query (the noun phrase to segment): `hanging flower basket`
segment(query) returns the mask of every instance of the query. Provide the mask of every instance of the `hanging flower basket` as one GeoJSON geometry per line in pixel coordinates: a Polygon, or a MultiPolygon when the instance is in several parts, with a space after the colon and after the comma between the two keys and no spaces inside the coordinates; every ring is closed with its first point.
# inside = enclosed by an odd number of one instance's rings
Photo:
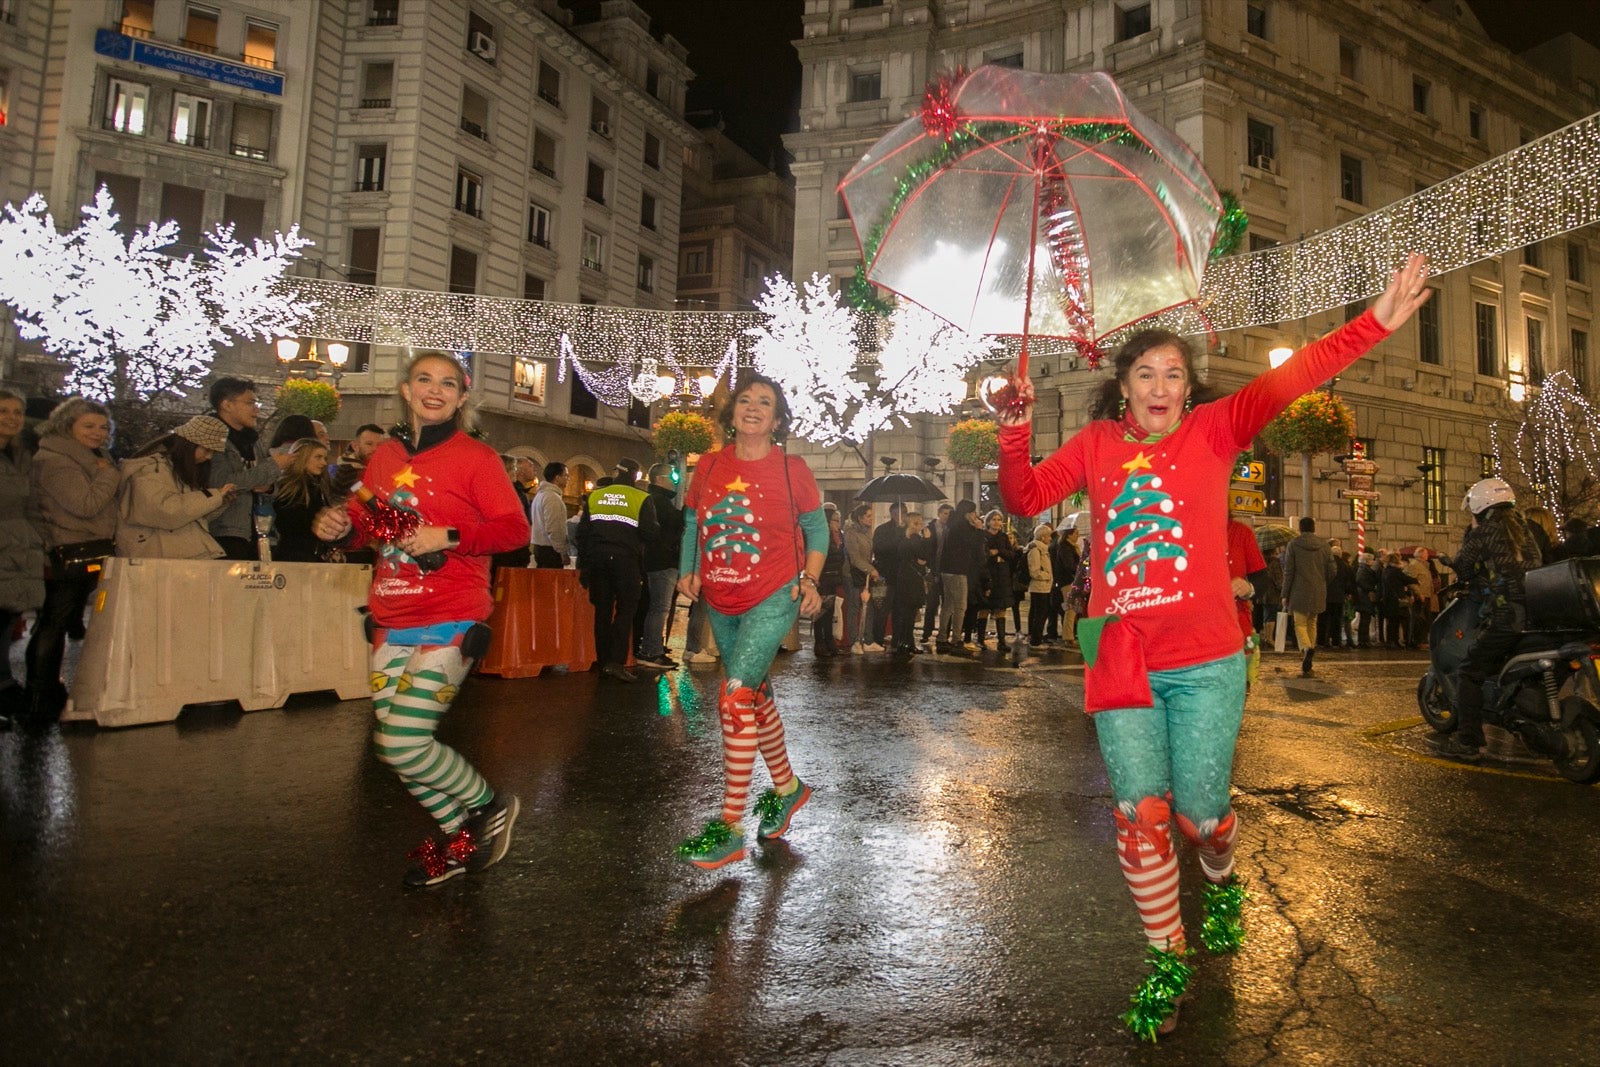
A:
{"type": "Polygon", "coordinates": [[[969,418],[956,423],[950,428],[946,454],[956,468],[979,470],[997,463],[999,454],[998,427],[994,421],[980,418],[969,418]]]}
{"type": "Polygon", "coordinates": [[[654,427],[653,447],[657,456],[664,460],[674,449],[684,458],[693,453],[702,453],[710,449],[715,441],[715,429],[711,420],[704,415],[688,412],[669,412],[654,427]]]}
{"type": "Polygon", "coordinates": [[[1338,397],[1326,392],[1312,392],[1299,397],[1261,431],[1260,440],[1274,454],[1315,453],[1337,452],[1346,448],[1356,433],[1355,417],[1351,409],[1338,397]]]}
{"type": "Polygon", "coordinates": [[[340,395],[333,385],[318,380],[290,379],[279,387],[276,402],[276,417],[298,413],[314,420],[326,422],[336,418],[341,406],[340,395]]]}

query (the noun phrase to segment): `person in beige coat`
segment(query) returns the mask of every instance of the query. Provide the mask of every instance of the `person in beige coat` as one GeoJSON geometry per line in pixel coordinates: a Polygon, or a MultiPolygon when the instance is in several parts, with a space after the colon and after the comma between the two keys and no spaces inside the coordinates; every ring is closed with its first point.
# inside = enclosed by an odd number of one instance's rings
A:
{"type": "Polygon", "coordinates": [[[197,560],[222,558],[224,551],[208,530],[207,523],[233,500],[237,490],[232,484],[209,488],[211,456],[227,447],[227,426],[213,416],[194,416],[171,433],[146,446],[125,464],[116,539],[118,556],[197,560]]]}
{"type": "Polygon", "coordinates": [[[86,567],[82,560],[112,555],[116,518],[116,495],[121,475],[106,448],[111,436],[110,412],[104,405],[78,396],[60,402],[40,428],[40,443],[31,468],[33,493],[41,518],[40,530],[50,554],[44,604],[40,607],[26,653],[31,717],[41,725],[57,719],[68,694],[60,676],[68,633],[81,631],[86,604],[98,580],[98,568],[86,567]]]}
{"type": "Polygon", "coordinates": [[[1029,645],[1035,649],[1044,644],[1046,625],[1052,613],[1051,595],[1054,587],[1053,563],[1050,550],[1053,528],[1047,523],[1040,523],[1035,528],[1032,541],[1026,550],[1029,602],[1029,645]]]}

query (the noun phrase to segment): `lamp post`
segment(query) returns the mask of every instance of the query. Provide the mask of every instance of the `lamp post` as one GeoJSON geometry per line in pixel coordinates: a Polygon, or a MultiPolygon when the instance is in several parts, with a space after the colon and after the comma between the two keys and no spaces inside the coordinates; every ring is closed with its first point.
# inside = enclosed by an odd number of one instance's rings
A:
{"type": "Polygon", "coordinates": [[[350,346],[342,342],[332,341],[325,343],[326,363],[318,355],[316,339],[311,339],[304,355],[300,354],[301,342],[294,338],[281,338],[275,344],[278,359],[290,377],[300,377],[310,380],[319,379],[326,365],[335,390],[337,389],[349,358],[350,346]]]}

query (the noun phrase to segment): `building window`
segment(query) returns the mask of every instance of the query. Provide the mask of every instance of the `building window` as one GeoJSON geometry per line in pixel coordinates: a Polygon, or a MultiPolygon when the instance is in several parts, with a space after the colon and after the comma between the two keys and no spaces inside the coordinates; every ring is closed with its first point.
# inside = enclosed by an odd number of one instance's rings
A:
{"type": "Polygon", "coordinates": [[[604,166],[591,159],[587,165],[586,188],[586,198],[603,206],[606,202],[607,171],[604,166]]]}
{"type": "Polygon", "coordinates": [[[186,25],[181,43],[185,48],[214,55],[217,50],[219,15],[217,10],[194,6],[187,8],[186,25]]]}
{"type": "Polygon", "coordinates": [[[1024,54],[1020,50],[1003,54],[987,59],[987,64],[989,65],[1014,69],[1024,69],[1024,54]]]}
{"type": "Polygon", "coordinates": [[[641,290],[647,292],[654,292],[654,271],[655,265],[652,257],[641,254],[638,261],[637,280],[637,287],[641,290]]]}
{"type": "Polygon", "coordinates": [[[1413,95],[1412,106],[1414,112],[1423,115],[1430,115],[1430,104],[1431,86],[1428,81],[1419,77],[1413,77],[1413,95]]]}
{"type": "Polygon", "coordinates": [[[148,38],[153,34],[153,0],[122,0],[122,17],[119,24],[119,32],[131,37],[148,38]]]}
{"type": "Polygon", "coordinates": [[[547,62],[541,60],[539,66],[537,89],[538,97],[548,103],[559,108],[561,104],[561,74],[559,70],[547,62]]]}
{"type": "Polygon", "coordinates": [[[1358,204],[1363,202],[1363,174],[1362,161],[1353,157],[1341,154],[1340,159],[1340,195],[1343,200],[1358,204]]]}
{"type": "Polygon", "coordinates": [[[590,125],[591,132],[609,139],[612,135],[611,116],[609,102],[595,95],[591,100],[590,125]]]}
{"type": "Polygon", "coordinates": [[[459,294],[472,294],[476,292],[478,261],[478,257],[476,253],[458,246],[451,246],[448,291],[459,294]]]}
{"type": "Polygon", "coordinates": [[[1541,384],[1545,379],[1543,334],[1545,325],[1542,320],[1530,316],[1526,320],[1526,365],[1528,380],[1531,384],[1541,384]]]}
{"type": "Polygon", "coordinates": [[[593,419],[598,417],[598,400],[590,391],[579,376],[575,374],[570,378],[571,386],[569,396],[569,413],[575,416],[593,419]]]}
{"type": "Polygon", "coordinates": [[[236,157],[264,161],[270,158],[273,112],[267,109],[237,103],[233,109],[233,126],[230,141],[230,153],[236,157]]]}
{"type": "Polygon", "coordinates": [[[1149,32],[1152,27],[1150,2],[1118,6],[1116,16],[1116,39],[1121,42],[1149,32]]]}
{"type": "Polygon", "coordinates": [[[253,247],[255,241],[263,237],[265,226],[265,201],[261,199],[228,195],[224,197],[224,221],[233,226],[233,238],[247,247],[253,247]]]}
{"type": "Polygon", "coordinates": [[[849,81],[848,103],[875,101],[881,99],[881,70],[850,72],[849,81]]]}
{"type": "Polygon", "coordinates": [[[591,230],[585,229],[582,236],[581,253],[580,259],[583,267],[597,271],[603,270],[603,237],[598,233],[591,230]]]}
{"type": "Polygon", "coordinates": [[[201,245],[204,213],[204,193],[201,189],[166,182],[162,186],[160,218],[178,223],[177,246],[187,248],[195,248],[201,245]]]}
{"type": "Polygon", "coordinates": [[[1266,7],[1264,3],[1248,3],[1246,7],[1246,30],[1249,35],[1265,40],[1269,38],[1266,7]]]}
{"type": "Polygon", "coordinates": [[[650,413],[650,406],[636,399],[630,399],[626,421],[628,426],[643,429],[649,429],[651,424],[650,413]]]}
{"type": "Polygon", "coordinates": [[[530,202],[529,207],[527,237],[528,241],[545,248],[550,248],[552,239],[552,217],[549,209],[537,203],[530,202]]]}
{"type": "Polygon", "coordinates": [[[1262,234],[1254,233],[1250,235],[1250,251],[1255,252],[1263,252],[1270,248],[1278,248],[1278,242],[1262,234]]]}
{"type": "Polygon", "coordinates": [[[116,231],[125,238],[131,237],[138,228],[137,224],[141,181],[136,177],[114,173],[97,171],[94,176],[94,187],[96,191],[104,186],[118,210],[118,221],[115,226],[116,231]]]}
{"type": "Polygon", "coordinates": [[[1542,248],[1537,242],[1524,246],[1522,254],[1523,264],[1529,268],[1538,269],[1543,269],[1542,256],[1542,248]]]}
{"type": "Polygon", "coordinates": [[[359,105],[365,109],[386,109],[392,107],[394,75],[394,65],[392,61],[364,63],[362,74],[362,92],[359,105]]]}
{"type": "Polygon", "coordinates": [[[106,120],[106,128],[127,134],[140,136],[144,135],[149,103],[149,86],[119,79],[111,79],[108,88],[106,120]]]}
{"type": "Polygon", "coordinates": [[[661,98],[661,73],[654,66],[646,68],[645,91],[654,98],[661,98]]]}
{"type": "Polygon", "coordinates": [[[245,42],[242,56],[245,64],[270,69],[276,69],[276,53],[278,30],[275,24],[249,19],[246,24],[245,42]]]}
{"type": "Polygon", "coordinates": [[[466,49],[486,62],[493,64],[496,58],[495,26],[475,13],[469,13],[465,45],[466,49]]]}
{"type": "Polygon", "coordinates": [[[528,403],[544,405],[546,390],[546,365],[540,360],[518,356],[514,362],[514,374],[512,399],[528,403]]]}
{"type": "Polygon", "coordinates": [[[1349,40],[1340,37],[1339,44],[1339,71],[1342,77],[1354,81],[1360,80],[1360,46],[1349,40]]]}
{"type": "Polygon", "coordinates": [[[350,246],[347,279],[354,284],[376,285],[378,281],[379,254],[381,231],[373,226],[350,229],[350,246]]]}
{"type": "Polygon", "coordinates": [[[1250,117],[1247,121],[1247,163],[1254,167],[1276,173],[1275,128],[1270,124],[1250,117]]]}
{"type": "Polygon", "coordinates": [[[457,210],[477,218],[482,218],[484,213],[484,198],[483,179],[478,175],[463,168],[458,168],[456,187],[455,206],[457,210]]]}
{"type": "Polygon", "coordinates": [[[1479,104],[1470,104],[1468,110],[1468,131],[1471,138],[1480,142],[1484,140],[1484,110],[1479,104]]]}
{"type": "Polygon", "coordinates": [[[1488,478],[1496,476],[1496,469],[1494,457],[1492,453],[1480,453],[1480,457],[1479,478],[1488,478]]]}
{"type": "Polygon", "coordinates": [[[375,26],[390,26],[398,24],[400,0],[371,0],[371,4],[368,17],[368,25],[375,26]]]}
{"type": "Polygon", "coordinates": [[[1575,239],[1570,239],[1567,245],[1566,252],[1568,281],[1579,284],[1585,284],[1587,280],[1586,261],[1586,251],[1584,245],[1575,239]]]}
{"type": "Polygon", "coordinates": [[[1450,511],[1445,498],[1445,480],[1446,458],[1445,449],[1424,446],[1419,469],[1423,476],[1425,525],[1444,525],[1450,521],[1450,511]]]}
{"type": "Polygon", "coordinates": [[[1442,351],[1440,337],[1439,292],[1436,288],[1429,299],[1419,308],[1417,313],[1419,344],[1419,360],[1424,363],[1438,365],[1442,364],[1442,351]]]}
{"type": "Polygon", "coordinates": [[[640,224],[647,229],[653,230],[657,229],[657,203],[655,197],[648,193],[643,193],[641,198],[640,224]]]}
{"type": "Polygon", "coordinates": [[[746,253],[744,260],[743,278],[747,282],[758,280],[762,275],[762,267],[758,259],[752,254],[746,253]]]}
{"type": "Polygon", "coordinates": [[[547,293],[547,280],[531,273],[525,273],[524,280],[523,299],[531,301],[545,301],[547,293]]]}
{"type": "Polygon", "coordinates": [[[646,131],[644,138],[643,163],[653,169],[659,170],[661,165],[661,140],[655,135],[646,131]]]}
{"type": "Polygon", "coordinates": [[[1474,308],[1476,359],[1477,374],[1489,377],[1499,377],[1501,373],[1498,342],[1497,307],[1492,304],[1476,302],[1474,308]]]}
{"type": "Polygon", "coordinates": [[[173,143],[202,148],[209,146],[212,104],[210,100],[181,93],[174,93],[170,138],[173,143]]]}
{"type": "Polygon", "coordinates": [[[489,101],[484,95],[469,87],[463,87],[461,107],[460,128],[471,136],[484,140],[489,140],[489,101]]]}
{"type": "Polygon", "coordinates": [[[553,179],[557,176],[557,143],[553,136],[541,129],[535,129],[533,140],[533,153],[532,170],[553,179]]]}
{"type": "Polygon", "coordinates": [[[1590,378],[1588,364],[1588,334],[1586,330],[1578,329],[1571,329],[1569,335],[1570,373],[1578,389],[1585,394],[1588,392],[1590,378]]]}
{"type": "Polygon", "coordinates": [[[701,276],[709,275],[711,271],[711,247],[707,245],[684,248],[683,255],[683,275],[701,276]]]}
{"type": "Polygon", "coordinates": [[[385,187],[385,180],[387,149],[386,144],[365,144],[358,146],[357,169],[355,191],[361,192],[382,191],[385,187]]]}

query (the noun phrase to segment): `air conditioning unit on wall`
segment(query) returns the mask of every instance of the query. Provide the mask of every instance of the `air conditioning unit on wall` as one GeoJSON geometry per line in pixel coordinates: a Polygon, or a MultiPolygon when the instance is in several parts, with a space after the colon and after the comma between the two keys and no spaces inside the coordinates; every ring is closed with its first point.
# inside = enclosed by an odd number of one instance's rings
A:
{"type": "Polygon", "coordinates": [[[611,135],[611,129],[608,122],[604,120],[596,120],[591,123],[591,130],[600,136],[609,138],[611,135]]]}
{"type": "Polygon", "coordinates": [[[492,37],[482,32],[474,31],[470,37],[469,50],[485,60],[494,60],[496,53],[496,44],[492,37]]]}
{"type": "Polygon", "coordinates": [[[1266,155],[1260,155],[1255,157],[1254,162],[1254,166],[1258,169],[1268,173],[1276,175],[1278,172],[1277,163],[1274,157],[1266,155]]]}

